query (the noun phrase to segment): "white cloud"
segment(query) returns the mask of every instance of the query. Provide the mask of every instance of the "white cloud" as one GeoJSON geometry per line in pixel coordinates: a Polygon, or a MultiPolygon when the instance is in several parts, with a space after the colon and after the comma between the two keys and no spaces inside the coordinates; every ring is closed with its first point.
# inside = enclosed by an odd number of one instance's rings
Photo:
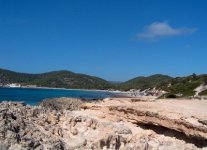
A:
{"type": "Polygon", "coordinates": [[[179,28],[174,28],[168,24],[168,22],[164,21],[166,22],[155,22],[151,24],[150,25],[145,27],[143,31],[137,34],[137,38],[139,39],[152,40],[156,40],[163,37],[176,36],[180,35],[184,35],[191,34],[197,31],[197,28],[185,28],[187,27],[179,28]]]}

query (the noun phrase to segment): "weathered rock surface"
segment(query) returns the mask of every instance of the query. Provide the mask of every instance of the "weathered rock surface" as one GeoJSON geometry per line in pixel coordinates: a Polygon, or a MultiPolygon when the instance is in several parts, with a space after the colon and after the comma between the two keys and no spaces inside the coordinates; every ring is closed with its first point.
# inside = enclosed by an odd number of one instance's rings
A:
{"type": "MultiPolygon", "coordinates": [[[[64,103],[60,105],[56,103],[61,101],[53,101],[51,105],[32,106],[26,106],[22,103],[10,102],[4,102],[0,103],[0,150],[26,150],[30,149],[37,150],[72,150],[76,149],[85,150],[102,150],[100,149],[119,150],[176,150],[174,149],[184,150],[207,149],[206,141],[207,139],[205,120],[205,111],[202,113],[194,113],[193,120],[189,120],[189,117],[183,114],[177,114],[176,111],[174,116],[166,110],[166,114],[161,111],[154,111],[160,109],[155,109],[158,102],[149,102],[149,103],[141,101],[136,102],[125,99],[107,99],[98,103],[78,103],[78,107],[69,107],[72,105],[69,105],[63,108],[64,103]],[[203,123],[195,122],[195,120],[205,121],[203,123]],[[201,115],[200,119],[197,114],[201,115]]],[[[171,112],[173,110],[167,109],[171,112]]],[[[188,115],[192,116],[189,112],[188,115]]]]}
{"type": "Polygon", "coordinates": [[[75,98],[68,98],[64,97],[62,98],[58,98],[46,99],[42,101],[39,105],[45,108],[52,110],[76,110],[80,109],[80,105],[84,102],[82,100],[75,98]]]}

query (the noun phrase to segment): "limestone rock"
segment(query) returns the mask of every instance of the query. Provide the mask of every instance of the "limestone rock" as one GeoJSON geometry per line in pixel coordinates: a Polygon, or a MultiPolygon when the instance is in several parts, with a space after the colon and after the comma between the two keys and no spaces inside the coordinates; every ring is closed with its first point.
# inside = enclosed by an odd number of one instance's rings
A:
{"type": "MultiPolygon", "coordinates": [[[[124,102],[119,105],[119,103],[112,100],[95,104],[91,107],[79,110],[79,103],[77,106],[70,104],[63,107],[63,103],[57,104],[58,100],[53,103],[47,102],[39,106],[30,106],[15,102],[4,102],[0,103],[0,150],[25,150],[29,149],[36,150],[88,150],[94,149],[99,150],[103,149],[112,150],[152,150],[156,149],[163,150],[173,150],[177,149],[184,150],[190,150],[203,149],[207,148],[206,142],[206,133],[205,116],[196,123],[200,126],[193,125],[186,121],[186,117],[182,117],[185,119],[172,119],[159,113],[148,110],[145,108],[136,109],[135,103],[143,103],[141,102],[133,102],[131,107],[124,102]],[[72,111],[71,109],[76,109],[72,111]]],[[[176,118],[181,118],[180,116],[176,118]]]]}
{"type": "Polygon", "coordinates": [[[39,105],[47,109],[54,110],[76,110],[80,109],[80,105],[83,103],[82,100],[74,98],[55,98],[51,99],[46,99],[42,101],[39,105]]]}

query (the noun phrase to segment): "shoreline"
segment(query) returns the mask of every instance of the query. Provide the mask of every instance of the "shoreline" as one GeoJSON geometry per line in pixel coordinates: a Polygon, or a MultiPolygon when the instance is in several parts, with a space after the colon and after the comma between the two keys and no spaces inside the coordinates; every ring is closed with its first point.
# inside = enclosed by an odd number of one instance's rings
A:
{"type": "MultiPolygon", "coordinates": [[[[46,87],[28,87],[24,86],[20,87],[8,87],[0,86],[0,88],[16,89],[46,89],[51,90],[49,89],[54,90],[72,90],[76,91],[74,90],[81,91],[93,91],[108,92],[112,92],[116,93],[117,91],[102,90],[98,89],[74,89],[70,88],[72,89],[64,88],[60,88],[46,87]]],[[[120,93],[122,92],[121,90],[120,93]]]]}
{"type": "Polygon", "coordinates": [[[97,92],[105,92],[114,94],[115,97],[131,97],[129,94],[131,93],[126,91],[112,90],[108,90],[92,89],[74,89],[60,88],[44,87],[24,87],[26,86],[18,87],[5,87],[1,86],[0,88],[15,89],[38,89],[42,90],[40,89],[45,90],[58,90],[73,91],[82,91],[97,92]]]}
{"type": "Polygon", "coordinates": [[[94,100],[102,100],[105,98],[123,97],[127,97],[122,94],[117,92],[118,91],[99,90],[85,89],[72,89],[58,88],[38,87],[0,87],[0,93],[3,95],[0,97],[0,101],[18,101],[23,102],[26,104],[34,106],[45,99],[58,98],[64,97],[71,98],[83,99],[94,100]],[[16,100],[12,95],[14,95],[18,98],[16,100]]]}

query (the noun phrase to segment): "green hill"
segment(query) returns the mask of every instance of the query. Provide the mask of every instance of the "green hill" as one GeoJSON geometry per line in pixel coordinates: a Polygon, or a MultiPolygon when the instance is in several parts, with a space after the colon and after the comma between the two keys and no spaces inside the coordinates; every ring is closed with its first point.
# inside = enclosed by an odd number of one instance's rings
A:
{"type": "MultiPolygon", "coordinates": [[[[166,91],[173,95],[180,94],[184,97],[188,96],[192,96],[195,94],[194,89],[203,84],[207,84],[207,75],[195,75],[195,74],[185,77],[179,77],[173,78],[169,76],[160,74],[156,74],[151,76],[145,77],[141,76],[121,83],[114,82],[110,82],[100,78],[83,74],[80,74],[68,71],[55,71],[46,73],[38,74],[34,74],[20,73],[7,70],[3,69],[0,69],[0,83],[6,84],[11,83],[19,83],[22,85],[36,85],[42,87],[68,88],[81,89],[115,89],[122,90],[126,91],[132,89],[140,89],[142,90],[150,88],[151,89],[155,87],[166,91]]],[[[199,94],[200,95],[207,95],[207,89],[199,94]]]]}
{"type": "Polygon", "coordinates": [[[66,88],[71,88],[90,89],[106,89],[111,88],[112,84],[100,78],[83,74],[79,74],[68,71],[57,71],[40,74],[34,74],[20,73],[2,69],[0,69],[0,83],[5,83],[3,84],[12,83],[19,83],[23,85],[34,85],[46,87],[66,88]]]}
{"type": "Polygon", "coordinates": [[[172,77],[166,75],[156,74],[157,75],[148,76],[150,77],[146,77],[140,76],[142,77],[137,77],[135,78],[122,83],[117,86],[118,88],[123,90],[138,89],[144,90],[144,89],[157,87],[163,85],[161,84],[166,84],[170,82],[172,78],[172,77]]]}
{"type": "MultiPolygon", "coordinates": [[[[178,95],[176,94],[183,95],[180,97],[186,97],[195,95],[195,93],[194,89],[195,89],[202,84],[207,84],[207,75],[198,75],[194,74],[186,77],[179,77],[173,78],[169,76],[165,75],[157,74],[147,77],[137,77],[128,81],[124,82],[120,84],[116,85],[116,88],[123,90],[137,89],[141,89],[142,90],[150,88],[151,89],[155,87],[158,89],[161,89],[168,92],[171,95],[178,95]]],[[[207,95],[207,90],[205,90],[198,95],[207,95]]]]}
{"type": "MultiPolygon", "coordinates": [[[[179,94],[177,93],[183,94],[183,97],[189,96],[193,96],[195,93],[194,89],[201,85],[202,84],[207,84],[207,75],[197,75],[193,74],[193,75],[185,77],[177,77],[171,80],[172,81],[168,84],[170,85],[164,85],[160,87],[163,89],[164,89],[169,92],[173,94],[179,94]]],[[[205,94],[205,92],[202,93],[205,94]]]]}

